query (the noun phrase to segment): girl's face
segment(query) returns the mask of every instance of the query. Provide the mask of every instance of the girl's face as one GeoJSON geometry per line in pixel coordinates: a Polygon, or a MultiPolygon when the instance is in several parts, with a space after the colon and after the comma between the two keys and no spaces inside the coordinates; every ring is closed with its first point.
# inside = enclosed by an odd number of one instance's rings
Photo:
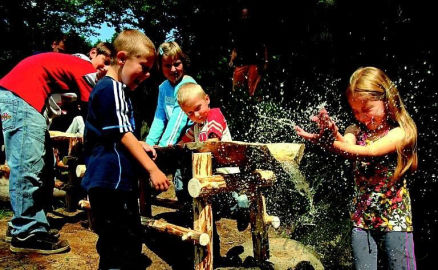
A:
{"type": "Polygon", "coordinates": [[[190,120],[191,120],[196,123],[201,123],[205,122],[208,116],[209,110],[209,106],[210,100],[208,94],[203,97],[200,95],[196,95],[191,98],[191,99],[187,100],[184,104],[181,105],[181,109],[186,113],[190,120]]]}
{"type": "Polygon", "coordinates": [[[125,84],[132,90],[136,88],[146,79],[150,77],[150,71],[153,65],[155,58],[154,54],[150,54],[139,57],[127,57],[124,61],[123,59],[124,64],[120,70],[121,81],[125,84]]]}
{"type": "Polygon", "coordinates": [[[384,101],[378,100],[369,100],[365,98],[351,97],[349,99],[349,103],[355,117],[359,122],[366,126],[368,130],[375,131],[382,129],[387,127],[388,123],[387,122],[387,118],[384,101]]]}
{"type": "Polygon", "coordinates": [[[166,79],[170,81],[172,85],[175,85],[180,81],[184,74],[184,66],[182,60],[178,59],[180,58],[176,56],[168,56],[164,55],[162,58],[161,64],[163,75],[164,75],[166,79]]]}

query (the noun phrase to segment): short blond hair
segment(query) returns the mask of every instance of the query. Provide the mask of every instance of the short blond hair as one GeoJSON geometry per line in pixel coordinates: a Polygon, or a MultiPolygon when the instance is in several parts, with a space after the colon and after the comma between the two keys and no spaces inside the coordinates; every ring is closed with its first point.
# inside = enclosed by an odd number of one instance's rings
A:
{"type": "Polygon", "coordinates": [[[180,106],[183,105],[189,100],[196,96],[202,97],[203,98],[207,95],[200,85],[192,82],[188,82],[180,86],[179,91],[178,89],[177,99],[180,106]]]}
{"type": "Polygon", "coordinates": [[[121,32],[116,38],[113,43],[114,49],[114,54],[112,59],[112,63],[115,64],[117,60],[116,56],[119,51],[126,51],[129,57],[139,57],[144,56],[155,55],[155,46],[153,43],[145,34],[138,30],[132,29],[128,29],[121,32]]]}

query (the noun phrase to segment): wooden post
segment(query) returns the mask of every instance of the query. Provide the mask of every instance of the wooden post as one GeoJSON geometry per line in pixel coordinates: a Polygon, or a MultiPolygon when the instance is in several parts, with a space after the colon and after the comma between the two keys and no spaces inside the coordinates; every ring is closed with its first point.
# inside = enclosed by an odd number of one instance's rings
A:
{"type": "MultiPolygon", "coordinates": [[[[195,198],[193,202],[194,226],[194,230],[202,233],[206,233],[210,237],[210,242],[204,247],[199,245],[195,245],[194,250],[194,269],[213,269],[213,217],[211,204],[207,198],[195,198]]],[[[205,153],[193,153],[192,158],[192,167],[193,177],[212,176],[212,154],[208,152],[205,153]]]]}
{"type": "Polygon", "coordinates": [[[68,166],[68,181],[64,188],[66,192],[65,200],[66,206],[65,208],[67,212],[73,212],[77,210],[77,204],[79,200],[80,186],[79,182],[77,179],[76,172],[76,168],[78,164],[78,159],[77,157],[69,156],[64,156],[63,159],[63,163],[68,166]]]}
{"type": "Polygon", "coordinates": [[[265,199],[261,192],[257,188],[251,192],[250,196],[250,214],[251,230],[253,243],[253,247],[254,257],[257,262],[261,264],[270,258],[269,250],[268,225],[265,221],[266,214],[265,211],[265,199]]]}
{"type": "Polygon", "coordinates": [[[152,217],[152,204],[151,206],[152,200],[152,187],[150,186],[149,179],[145,177],[147,176],[142,175],[139,179],[139,191],[140,189],[139,196],[139,205],[140,215],[146,217],[152,217]]]}

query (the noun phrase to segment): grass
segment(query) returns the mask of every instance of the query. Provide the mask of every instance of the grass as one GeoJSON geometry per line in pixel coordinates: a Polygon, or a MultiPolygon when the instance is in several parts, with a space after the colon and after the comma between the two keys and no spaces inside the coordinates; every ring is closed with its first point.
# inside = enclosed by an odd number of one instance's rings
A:
{"type": "Polygon", "coordinates": [[[9,218],[13,216],[12,211],[9,205],[5,203],[1,202],[0,203],[0,219],[9,218]]]}

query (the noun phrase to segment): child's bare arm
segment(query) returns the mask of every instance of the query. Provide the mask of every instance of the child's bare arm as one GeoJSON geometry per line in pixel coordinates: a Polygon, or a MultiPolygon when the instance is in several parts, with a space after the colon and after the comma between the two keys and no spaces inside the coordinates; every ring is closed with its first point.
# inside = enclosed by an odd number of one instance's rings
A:
{"type": "Polygon", "coordinates": [[[329,117],[328,113],[325,108],[322,108],[317,115],[312,116],[311,120],[316,123],[319,129],[319,133],[310,133],[301,128],[302,127],[296,126],[295,129],[296,133],[303,138],[314,143],[322,145],[324,147],[330,147],[333,141],[338,140],[343,141],[344,137],[339,133],[338,128],[333,120],[329,117]]]}
{"type": "Polygon", "coordinates": [[[397,127],[389,131],[388,134],[368,145],[363,146],[354,144],[348,141],[335,141],[333,144],[333,149],[338,152],[347,156],[356,157],[367,157],[382,156],[396,151],[397,145],[401,145],[403,142],[405,134],[402,128],[397,127]]]}
{"type": "Polygon", "coordinates": [[[144,149],[142,145],[137,139],[131,132],[126,132],[122,137],[121,142],[141,165],[145,170],[147,170],[150,175],[151,180],[156,190],[167,190],[169,186],[170,182],[164,174],[156,165],[153,161],[147,154],[144,149]]]}

